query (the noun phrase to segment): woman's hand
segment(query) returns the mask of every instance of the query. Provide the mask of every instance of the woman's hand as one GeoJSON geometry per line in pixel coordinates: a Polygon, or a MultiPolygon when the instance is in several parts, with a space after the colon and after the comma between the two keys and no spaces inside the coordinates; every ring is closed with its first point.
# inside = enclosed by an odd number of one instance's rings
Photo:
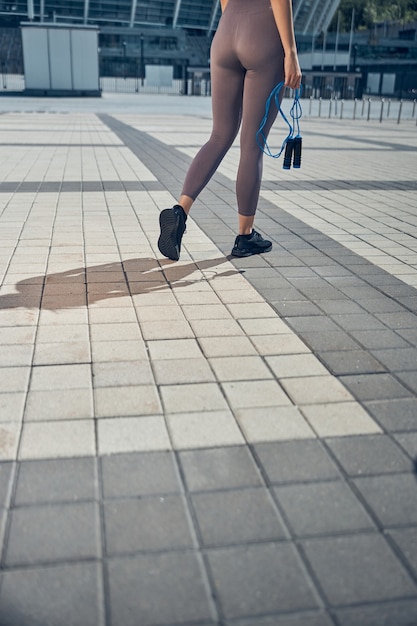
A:
{"type": "Polygon", "coordinates": [[[296,53],[292,53],[284,56],[284,85],[293,89],[297,89],[300,87],[302,74],[299,64],[298,57],[296,53]]]}

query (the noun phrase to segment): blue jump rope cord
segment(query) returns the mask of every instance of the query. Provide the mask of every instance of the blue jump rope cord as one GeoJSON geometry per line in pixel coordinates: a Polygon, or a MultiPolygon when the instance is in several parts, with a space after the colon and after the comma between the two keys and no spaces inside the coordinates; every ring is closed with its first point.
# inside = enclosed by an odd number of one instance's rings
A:
{"type": "Polygon", "coordinates": [[[295,129],[297,133],[295,137],[301,137],[300,132],[299,120],[302,116],[302,108],[299,100],[301,92],[301,89],[296,89],[294,93],[294,100],[290,112],[290,116],[292,120],[292,124],[290,123],[282,110],[279,100],[279,94],[285,83],[282,81],[274,87],[266,101],[265,114],[263,119],[256,134],[256,140],[259,147],[264,154],[273,158],[277,158],[281,155],[285,148],[287,141],[294,138],[294,135],[295,129]],[[268,145],[267,140],[263,132],[263,130],[267,122],[270,106],[273,99],[278,111],[289,128],[289,132],[283,143],[279,152],[275,154],[272,153],[268,145]],[[260,137],[263,139],[261,144],[260,137]]]}

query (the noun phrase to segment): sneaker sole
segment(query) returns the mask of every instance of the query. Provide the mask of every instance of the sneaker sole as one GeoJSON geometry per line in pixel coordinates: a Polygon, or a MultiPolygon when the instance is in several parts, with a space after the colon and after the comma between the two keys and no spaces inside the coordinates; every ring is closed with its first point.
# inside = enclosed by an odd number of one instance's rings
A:
{"type": "Polygon", "coordinates": [[[263,253],[268,252],[272,249],[272,245],[262,250],[252,251],[245,251],[247,252],[240,251],[236,251],[232,250],[231,255],[236,257],[240,257],[241,258],[263,253]]]}
{"type": "Polygon", "coordinates": [[[159,220],[161,232],[157,245],[162,254],[172,260],[179,260],[180,254],[179,247],[176,241],[177,229],[177,219],[175,213],[170,209],[165,209],[160,213],[159,220]]]}

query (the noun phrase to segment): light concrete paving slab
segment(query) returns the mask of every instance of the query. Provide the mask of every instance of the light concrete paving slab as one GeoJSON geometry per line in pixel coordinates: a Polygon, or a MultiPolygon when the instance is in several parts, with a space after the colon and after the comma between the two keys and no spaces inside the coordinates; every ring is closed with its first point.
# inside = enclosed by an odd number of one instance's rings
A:
{"type": "Polygon", "coordinates": [[[207,448],[223,446],[243,445],[244,439],[230,411],[226,410],[205,410],[207,411],[196,413],[190,412],[167,414],[166,419],[171,438],[175,449],[188,449],[207,448]]]}
{"type": "Polygon", "coordinates": [[[90,456],[95,454],[95,437],[93,420],[61,420],[63,421],[33,422],[29,422],[23,425],[22,435],[19,452],[19,459],[23,460],[30,459],[40,459],[90,456]]]}
{"type": "Polygon", "coordinates": [[[165,424],[162,416],[156,415],[148,415],[150,416],[100,419],[97,426],[98,448],[98,452],[102,455],[140,451],[148,451],[167,450],[171,449],[171,444],[165,424]]]}
{"type": "Polygon", "coordinates": [[[284,406],[275,407],[241,408],[235,410],[235,415],[248,443],[302,439],[308,439],[317,437],[315,433],[304,418],[299,410],[294,406],[284,406]]]}

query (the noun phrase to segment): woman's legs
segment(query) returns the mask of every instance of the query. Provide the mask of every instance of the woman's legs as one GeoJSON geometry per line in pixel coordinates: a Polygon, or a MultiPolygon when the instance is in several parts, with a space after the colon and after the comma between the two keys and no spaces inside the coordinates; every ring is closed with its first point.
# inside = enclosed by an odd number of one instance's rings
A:
{"type": "Polygon", "coordinates": [[[164,209],[160,215],[160,236],[158,240],[159,250],[166,256],[174,260],[178,260],[180,255],[182,237],[186,228],[185,223],[189,212],[195,199],[211,178],[228,150],[232,144],[239,130],[241,116],[243,83],[245,72],[237,60],[233,58],[233,53],[230,47],[223,46],[218,43],[212,56],[212,91],[213,129],[209,140],[200,150],[194,159],[188,171],[180,198],[177,205],[171,209],[164,209]],[[222,52],[228,63],[222,62],[219,58],[222,52]]]}
{"type": "Polygon", "coordinates": [[[193,198],[189,196],[185,195],[181,195],[179,198],[178,203],[183,209],[187,216],[194,202],[193,198]]]}
{"type": "MultiPolygon", "coordinates": [[[[265,106],[266,100],[274,86],[279,82],[281,77],[280,72],[273,68],[271,72],[264,71],[248,70],[245,79],[242,124],[240,142],[240,158],[236,182],[236,190],[239,215],[253,218],[257,207],[261,183],[263,166],[263,153],[257,143],[256,136],[261,121],[265,113],[265,106]]],[[[262,132],[266,138],[276,117],[277,111],[274,103],[271,104],[268,120],[262,132]]]]}
{"type": "MultiPolygon", "coordinates": [[[[242,120],[240,142],[240,159],[236,182],[236,190],[239,215],[253,218],[256,211],[261,183],[263,160],[263,154],[256,141],[256,135],[260,124],[264,117],[266,101],[272,90],[284,77],[284,52],[275,22],[269,0],[254,2],[247,0],[238,0],[242,13],[237,34],[236,49],[238,58],[246,71],[243,95],[242,120]]],[[[272,102],[267,122],[263,130],[266,137],[277,115],[276,106],[272,102]]]]}
{"type": "Polygon", "coordinates": [[[195,157],[187,173],[180,198],[178,203],[183,207],[185,212],[188,213],[194,201],[216,171],[225,155],[231,146],[238,133],[241,117],[243,84],[245,72],[237,62],[232,61],[229,66],[221,65],[219,61],[216,62],[216,55],[213,53],[211,78],[212,82],[212,97],[213,127],[209,141],[202,147],[195,157]]]}
{"type": "MultiPolygon", "coordinates": [[[[185,221],[194,201],[216,171],[237,135],[243,115],[240,162],[236,186],[239,217],[239,236],[247,237],[251,235],[259,194],[262,171],[262,153],[256,142],[256,133],[264,114],[265,101],[271,90],[283,75],[283,62],[282,48],[273,18],[269,0],[265,0],[260,10],[253,11],[252,3],[235,3],[233,17],[231,1],[222,19],[212,45],[211,60],[213,127],[209,141],[200,149],[189,168],[178,203],[174,219],[168,208],[160,216],[161,236],[158,244],[161,252],[170,258],[179,258],[182,235],[185,229],[185,221]]],[[[254,253],[270,248],[272,244],[261,240],[260,236],[255,233],[258,241],[252,241],[254,253]]],[[[268,132],[276,114],[271,114],[264,132],[268,132]]]]}

